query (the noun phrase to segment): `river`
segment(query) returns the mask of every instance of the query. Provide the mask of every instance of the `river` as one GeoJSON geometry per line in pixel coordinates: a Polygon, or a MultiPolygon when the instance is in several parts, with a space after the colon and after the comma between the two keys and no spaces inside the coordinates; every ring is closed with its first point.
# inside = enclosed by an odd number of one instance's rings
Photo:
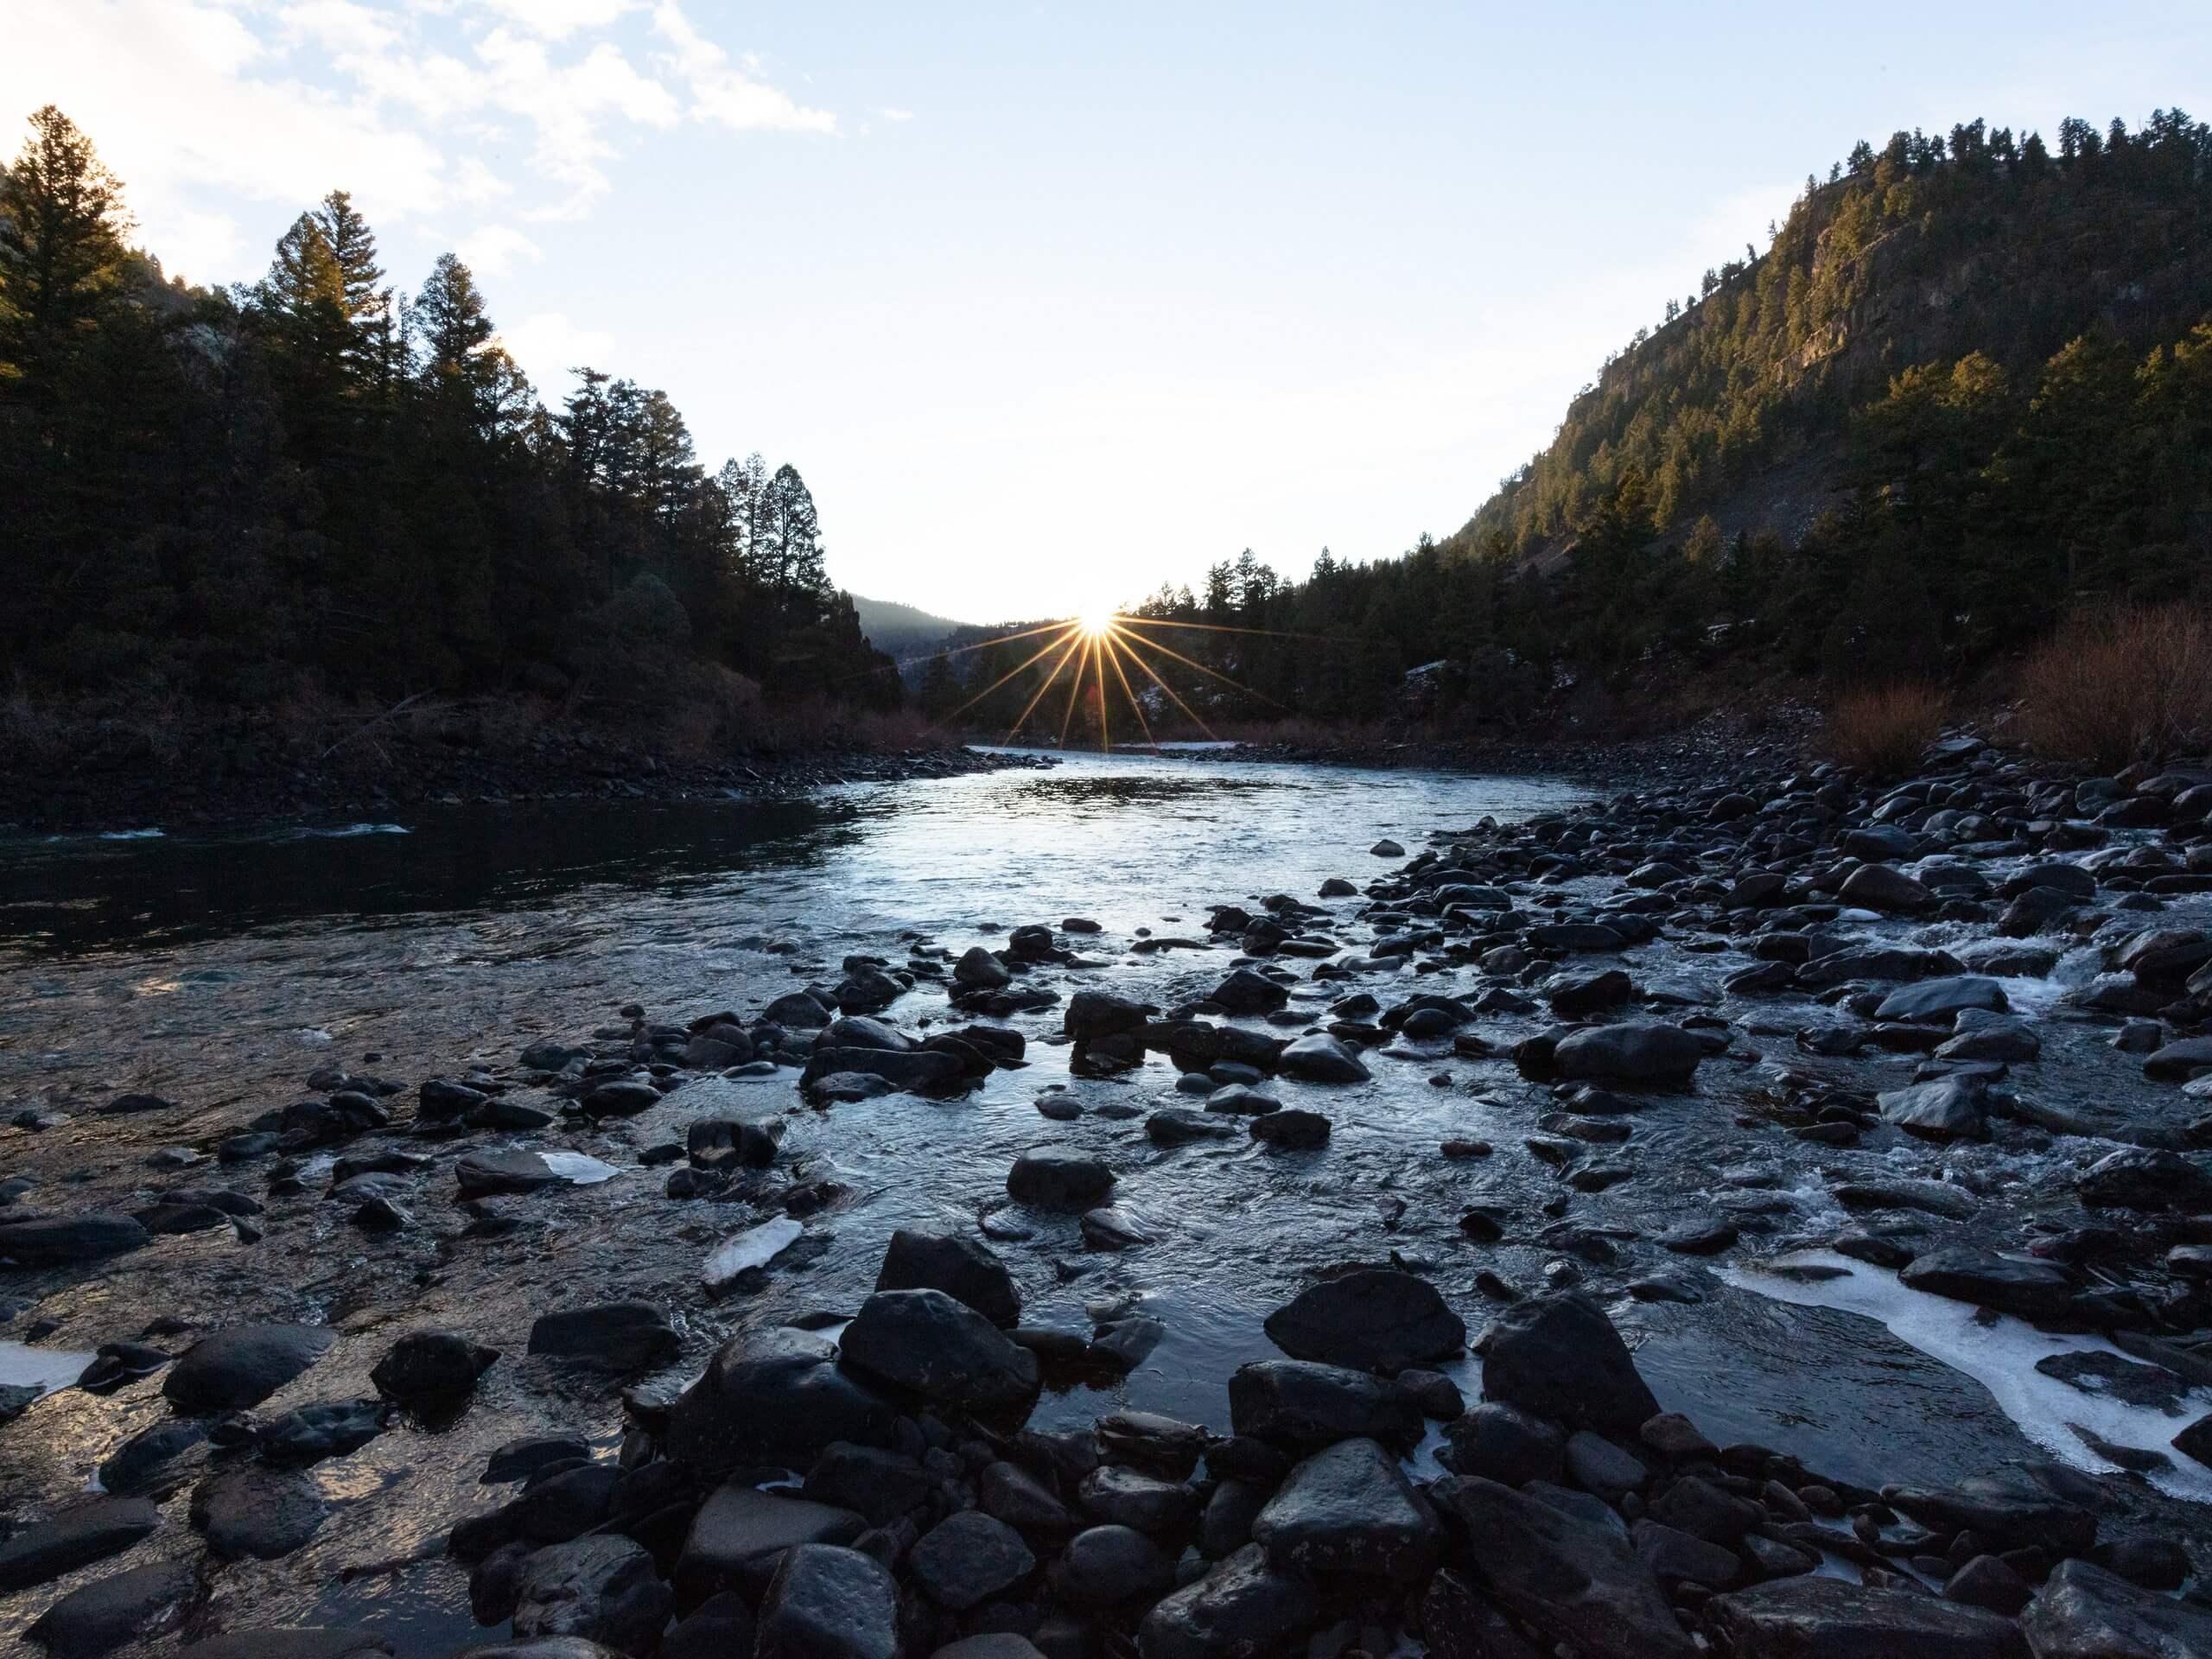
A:
{"type": "MultiPolygon", "coordinates": [[[[488,1502],[474,1484],[489,1447],[554,1426],[613,1442],[620,1423],[612,1399],[519,1360],[532,1318],[550,1308],[634,1296],[670,1308],[694,1374],[721,1337],[757,1322],[849,1313],[867,1293],[894,1227],[972,1227],[1004,1209],[1004,1174],[1018,1153],[1046,1143],[1106,1157],[1123,1176],[1117,1199],[1155,1241],[1121,1255],[1084,1250],[1073,1219],[1001,1221],[999,1239],[1037,1323],[1079,1325],[1117,1307],[1141,1306],[1167,1334],[1126,1382],[1048,1392],[1033,1424],[1075,1426],[1122,1402],[1227,1427],[1225,1379],[1238,1363],[1271,1353],[1259,1321],[1330,1262],[1399,1257],[1433,1274],[1474,1330],[1484,1317],[1477,1266],[1530,1287],[1590,1274],[1665,1407],[1688,1412],[1714,1440],[1757,1439],[1850,1481],[1951,1478],[2053,1447],[2027,1410],[1884,1327],[1881,1306],[1822,1306],[1792,1278],[1781,1295],[1748,1290],[1735,1253],[1722,1274],[1661,1256],[1686,1294],[1654,1300],[1531,1238],[1477,1250],[1456,1224],[1477,1199],[1536,1209],[1561,1191],[1554,1173],[1516,1149],[1546,1098],[1503,1060],[1378,1058],[1370,1084],[1282,1088],[1335,1121],[1324,1152],[1284,1156],[1240,1139],[1162,1150],[1147,1141],[1141,1115],[1176,1097],[1159,1062],[1123,1079],[1070,1079],[1056,1009],[1010,1020],[1029,1036],[1028,1063],[954,1102],[898,1096],[822,1110],[798,1107],[791,1077],[697,1079],[642,1116],[532,1138],[605,1161],[612,1179],[502,1203],[525,1224],[501,1239],[460,1238],[449,1176],[425,1174],[404,1231],[371,1237],[309,1194],[270,1204],[252,1244],[220,1231],[168,1239],[95,1268],[11,1285],[12,1336],[39,1322],[35,1354],[84,1352],[169,1319],[201,1329],[246,1316],[330,1324],[345,1339],[264,1409],[369,1393],[367,1369],[403,1330],[450,1325],[507,1354],[456,1425],[399,1427],[314,1471],[333,1516],[302,1550],[216,1574],[214,1609],[257,1623],[372,1624],[409,1659],[433,1659],[470,1637],[466,1570],[436,1559],[444,1529],[488,1502]],[[778,1166],[835,1194],[757,1291],[709,1300],[698,1273],[713,1246],[758,1217],[741,1205],[670,1200],[639,1154],[706,1113],[789,1122],[778,1166]],[[1071,1087],[1084,1115],[1048,1122],[1035,1103],[1054,1084],[1071,1087]],[[1439,1158],[1442,1141],[1480,1137],[1500,1152],[1472,1163],[1439,1158]]],[[[918,940],[959,951],[1026,924],[1088,918],[1103,931],[1068,939],[1090,963],[1060,977],[1172,1007],[1217,982],[1234,950],[1135,951],[1147,935],[1205,938],[1205,907],[1395,869],[1370,847],[1571,806],[1583,793],[1565,781],[1243,764],[1207,756],[1066,755],[1052,768],[833,790],[794,802],[442,808],[401,821],[203,840],[155,835],[0,844],[0,1103],[46,1127],[0,1132],[0,1174],[33,1174],[41,1202],[75,1185],[106,1208],[189,1178],[165,1168],[308,1090],[307,1075],[329,1064],[405,1081],[513,1061],[534,1038],[582,1039],[637,1001],[656,1020],[755,1008],[798,984],[830,981],[850,952],[902,960],[918,940]],[[125,1090],[162,1096],[175,1110],[106,1119],[89,1109],[125,1090]]],[[[1629,1239],[1703,1210],[1749,1140],[1712,1101],[1689,1098],[1641,1114],[1629,1155],[1644,1176],[1574,1202],[1576,1216],[1629,1239]]],[[[63,1390],[0,1431],[0,1482],[16,1502],[80,1490],[121,1439],[164,1416],[156,1379],[104,1397],[63,1390]]],[[[918,988],[884,1016],[910,1027],[944,1014],[940,993],[918,988]]],[[[44,1592],[0,1599],[0,1643],[45,1605],[44,1592]]],[[[181,1497],[150,1550],[189,1554],[181,1497]]],[[[1310,1018],[1351,987],[1308,984],[1291,1006],[1310,1018]]],[[[1810,1175],[1780,1166],[1770,1189],[1802,1192],[1810,1175]]],[[[1481,1372],[1471,1359],[1453,1372],[1471,1398],[1481,1372]]],[[[257,1191],[257,1173],[196,1172],[257,1191]]]]}

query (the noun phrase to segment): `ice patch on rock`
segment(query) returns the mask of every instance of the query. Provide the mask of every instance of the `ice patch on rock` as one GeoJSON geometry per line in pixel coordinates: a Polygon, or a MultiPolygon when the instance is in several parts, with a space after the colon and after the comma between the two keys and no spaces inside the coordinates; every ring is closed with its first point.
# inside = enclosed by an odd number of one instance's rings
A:
{"type": "Polygon", "coordinates": [[[90,1352],[74,1352],[40,1348],[19,1342],[0,1340],[0,1387],[36,1387],[43,1393],[51,1393],[73,1383],[97,1356],[90,1352]]]}
{"type": "Polygon", "coordinates": [[[804,1229],[800,1223],[788,1217],[779,1217],[735,1235],[721,1243],[708,1257],[702,1275],[709,1289],[720,1289],[745,1272],[765,1266],[802,1236],[804,1229]]]}
{"type": "Polygon", "coordinates": [[[619,1173],[614,1166],[590,1155],[570,1151],[543,1151],[537,1155],[553,1173],[576,1185],[595,1185],[611,1179],[619,1173]]]}
{"type": "Polygon", "coordinates": [[[2212,1503],[2212,1471],[2171,1448],[2171,1436],[2212,1407],[2212,1388],[2190,1390],[2178,1415],[2090,1393],[2036,1370],[2037,1361],[2063,1352],[2101,1352],[2128,1357],[2101,1337],[2045,1333],[2018,1318],[1985,1313],[1973,1306],[1908,1288],[1893,1274],[1827,1250],[1803,1250],[1756,1263],[1717,1268],[1718,1276],[1738,1287],[1780,1301],[1838,1309],[1872,1318],[1908,1344],[1980,1382],[2023,1434],[2062,1462],[2093,1473],[2110,1474],[2112,1465],[2090,1451],[2068,1425],[2077,1423],[2111,1444],[2158,1452],[2171,1459],[2172,1467],[2146,1476],[2152,1484],[2172,1497],[2212,1503]],[[1803,1278],[1767,1268],[1839,1269],[1831,1276],[1803,1278]]]}

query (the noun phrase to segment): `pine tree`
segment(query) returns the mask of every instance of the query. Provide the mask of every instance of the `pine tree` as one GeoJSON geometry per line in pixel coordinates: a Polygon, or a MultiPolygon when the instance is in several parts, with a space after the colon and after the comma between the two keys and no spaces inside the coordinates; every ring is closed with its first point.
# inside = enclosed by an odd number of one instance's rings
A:
{"type": "Polygon", "coordinates": [[[99,315],[124,280],[126,251],[123,238],[130,227],[118,180],[101,163],[91,142],[57,107],[48,105],[29,118],[32,130],[13,167],[0,177],[0,290],[4,290],[7,316],[0,319],[0,359],[34,384],[57,371],[60,362],[92,328],[99,315]]]}

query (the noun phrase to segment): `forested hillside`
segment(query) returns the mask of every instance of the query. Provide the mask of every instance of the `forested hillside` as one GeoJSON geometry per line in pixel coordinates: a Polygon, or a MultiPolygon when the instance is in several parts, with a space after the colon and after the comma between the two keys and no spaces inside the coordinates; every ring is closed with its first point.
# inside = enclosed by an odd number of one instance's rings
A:
{"type": "MultiPolygon", "coordinates": [[[[1716,269],[1626,346],[1568,408],[1555,438],[1452,536],[1395,559],[1354,566],[1323,555],[1310,581],[1289,583],[1249,555],[1215,566],[1199,588],[1155,594],[1142,611],[1198,626],[1170,639],[1253,695],[1169,661],[1161,671],[1200,714],[1261,717],[1286,709],[1334,721],[1426,714],[1448,728],[1566,709],[1602,719],[1719,669],[1751,683],[1814,675],[1828,685],[1909,674],[1967,677],[2088,601],[2212,595],[2212,132],[2177,111],[2158,111],[2138,130],[2066,121],[2055,146],[1974,120],[1944,137],[1900,132],[1878,151],[1866,143],[1807,186],[1766,251],[1716,269]]],[[[1018,712],[1028,680],[1020,677],[984,707],[1018,712]]]]}
{"type": "Polygon", "coordinates": [[[264,278],[226,292],[165,279],[154,253],[133,248],[123,188],[65,115],[48,107],[0,184],[0,540],[8,599],[0,607],[0,691],[259,704],[306,692],[391,700],[431,693],[528,690],[566,709],[623,713],[816,698],[896,707],[896,671],[863,640],[852,604],[826,578],[816,506],[797,469],[752,458],[705,469],[680,414],[664,393],[590,369],[558,410],[548,410],[500,342],[483,292],[460,259],[442,256],[413,295],[400,294],[380,266],[373,234],[341,190],[302,213],[280,241],[264,278]]]}

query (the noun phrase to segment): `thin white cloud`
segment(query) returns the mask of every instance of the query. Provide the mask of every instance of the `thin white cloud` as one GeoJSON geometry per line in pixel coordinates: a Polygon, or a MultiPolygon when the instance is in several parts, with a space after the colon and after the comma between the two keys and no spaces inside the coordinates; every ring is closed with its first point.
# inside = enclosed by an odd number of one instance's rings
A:
{"type": "Polygon", "coordinates": [[[670,45],[664,61],[685,81],[692,95],[691,115],[716,122],[735,130],[836,131],[836,118],[834,112],[802,106],[779,89],[757,78],[760,60],[748,53],[740,64],[733,64],[727,51],[699,35],[674,0],[663,0],[653,10],[652,30],[670,45]]]}
{"type": "MultiPolygon", "coordinates": [[[[74,0],[11,10],[0,56],[0,156],[12,153],[21,131],[5,122],[53,101],[90,134],[124,181],[144,245],[197,280],[222,280],[258,265],[258,253],[241,245],[240,204],[308,204],[334,187],[348,188],[371,219],[389,224],[512,199],[505,212],[536,219],[581,217],[608,188],[626,129],[667,130],[687,119],[744,130],[836,130],[833,113],[803,107],[699,32],[671,0],[651,14],[651,35],[669,49],[633,59],[614,39],[589,37],[644,10],[645,0],[74,0]]],[[[625,32],[642,41],[646,21],[637,17],[625,32]]]]}
{"type": "Polygon", "coordinates": [[[569,389],[575,369],[601,365],[609,360],[615,348],[612,334],[577,325],[564,311],[548,311],[533,315],[514,327],[500,330],[499,340],[527,373],[546,403],[557,403],[569,389]]]}
{"type": "Polygon", "coordinates": [[[581,29],[601,29],[638,7],[643,0],[480,0],[483,10],[549,39],[561,41],[581,29]]]}
{"type": "Polygon", "coordinates": [[[883,119],[895,123],[909,122],[914,118],[913,111],[886,105],[878,111],[883,119]]]}
{"type": "Polygon", "coordinates": [[[537,263],[543,258],[543,250],[525,234],[510,226],[490,225],[461,238],[456,251],[479,277],[496,277],[513,269],[519,262],[537,263]]]}

